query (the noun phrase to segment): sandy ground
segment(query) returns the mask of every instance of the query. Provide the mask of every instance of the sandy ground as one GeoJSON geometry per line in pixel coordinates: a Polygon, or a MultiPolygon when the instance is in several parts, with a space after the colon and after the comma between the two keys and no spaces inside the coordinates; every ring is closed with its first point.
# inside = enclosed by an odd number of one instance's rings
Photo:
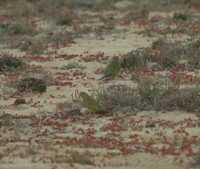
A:
{"type": "MultiPolygon", "coordinates": [[[[171,169],[188,169],[188,161],[191,160],[191,154],[200,151],[198,146],[200,139],[200,117],[194,114],[179,112],[139,112],[136,114],[117,114],[113,116],[104,117],[95,115],[83,117],[53,118],[56,112],[61,111],[58,105],[61,103],[72,100],[72,96],[76,90],[81,91],[89,91],[107,84],[99,79],[103,75],[102,71],[112,56],[119,56],[138,48],[150,46],[157,38],[153,37],[146,37],[137,32],[143,29],[131,23],[130,25],[126,26],[117,27],[117,31],[98,39],[93,35],[75,39],[75,43],[70,46],[59,49],[56,54],[49,55],[47,60],[42,61],[33,59],[29,62],[30,65],[39,67],[48,72],[53,79],[57,84],[50,85],[46,93],[42,94],[31,94],[23,95],[28,104],[18,106],[14,105],[15,98],[22,96],[12,96],[12,90],[9,86],[1,85],[1,98],[0,105],[2,114],[6,112],[11,115],[24,116],[28,117],[25,119],[20,119],[10,116],[0,119],[3,125],[0,129],[0,169],[69,169],[73,168],[78,169],[98,169],[102,168],[109,169],[171,169]],[[82,70],[78,69],[64,70],[63,66],[75,61],[86,67],[82,70]],[[38,118],[31,118],[34,114],[38,118]]],[[[123,81],[120,78],[107,83],[129,83],[129,81],[123,81]]],[[[186,36],[182,37],[178,36],[172,36],[177,40],[183,40],[189,38],[186,36]]],[[[11,77],[8,78],[3,75],[0,76],[1,81],[9,81],[11,77]]],[[[26,54],[17,52],[18,57],[22,57],[26,54]]],[[[16,54],[16,50],[11,52],[16,54]]]]}

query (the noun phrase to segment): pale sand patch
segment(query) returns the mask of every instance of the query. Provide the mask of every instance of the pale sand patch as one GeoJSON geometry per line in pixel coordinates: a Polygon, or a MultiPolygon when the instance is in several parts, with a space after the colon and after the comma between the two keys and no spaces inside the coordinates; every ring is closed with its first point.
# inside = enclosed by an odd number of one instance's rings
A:
{"type": "Polygon", "coordinates": [[[104,54],[110,56],[114,56],[124,54],[131,51],[131,50],[143,47],[146,47],[151,45],[152,41],[153,38],[150,38],[144,37],[141,35],[136,34],[134,31],[137,31],[137,28],[131,28],[131,30],[120,35],[119,33],[117,39],[112,36],[108,35],[109,36],[104,37],[104,40],[100,40],[92,39],[89,40],[85,39],[76,39],[76,44],[70,47],[61,49],[57,52],[61,53],[74,54],[78,54],[82,53],[87,52],[91,54],[95,54],[99,52],[104,52],[104,54]]]}

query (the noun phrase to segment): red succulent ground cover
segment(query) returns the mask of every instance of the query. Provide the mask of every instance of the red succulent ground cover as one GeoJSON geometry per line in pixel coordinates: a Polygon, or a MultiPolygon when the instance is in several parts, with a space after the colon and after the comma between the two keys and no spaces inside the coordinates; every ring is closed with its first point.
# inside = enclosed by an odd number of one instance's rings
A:
{"type": "MultiPolygon", "coordinates": [[[[186,118],[182,120],[178,121],[172,121],[161,119],[155,119],[149,116],[133,116],[129,115],[129,116],[112,117],[108,117],[105,123],[99,127],[93,123],[90,122],[96,118],[97,123],[102,117],[87,117],[87,119],[90,123],[85,123],[86,118],[66,117],[65,119],[61,119],[53,117],[50,117],[39,119],[35,117],[32,120],[32,128],[37,127],[39,124],[41,129],[47,126],[58,132],[54,135],[50,137],[58,144],[67,146],[80,147],[103,148],[117,150],[123,154],[133,154],[139,152],[145,152],[160,155],[171,155],[177,157],[181,156],[184,154],[187,156],[193,156],[199,153],[200,151],[197,147],[197,145],[200,141],[200,137],[191,133],[188,129],[193,128],[200,128],[200,116],[196,116],[195,118],[186,118]],[[59,132],[66,131],[70,128],[72,134],[73,132],[75,136],[59,136],[59,132]],[[166,133],[168,129],[173,133],[169,137],[166,133]],[[148,124],[153,124],[152,126],[148,127],[147,123],[148,124]],[[81,128],[77,127],[81,125],[81,128]],[[124,133],[128,133],[125,136],[124,133]]],[[[48,138],[48,132],[40,133],[48,138]]]]}

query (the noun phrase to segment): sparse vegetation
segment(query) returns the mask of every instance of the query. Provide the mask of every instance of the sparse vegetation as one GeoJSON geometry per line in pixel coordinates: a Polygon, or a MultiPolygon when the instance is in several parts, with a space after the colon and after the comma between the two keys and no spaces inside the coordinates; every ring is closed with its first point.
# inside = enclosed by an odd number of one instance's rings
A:
{"type": "Polygon", "coordinates": [[[88,152],[83,153],[85,154],[81,154],[78,152],[72,152],[71,154],[71,158],[70,162],[76,163],[84,165],[92,165],[93,167],[94,163],[92,160],[92,155],[88,152]]]}
{"type": "Polygon", "coordinates": [[[19,98],[15,100],[14,105],[17,105],[15,106],[19,105],[26,104],[26,100],[22,98],[19,98]]]}
{"type": "MultiPolygon", "coordinates": [[[[44,37],[35,37],[31,39],[32,40],[27,42],[27,46],[26,51],[29,52],[34,55],[38,55],[43,54],[46,49],[47,51],[48,45],[48,43],[44,37]]],[[[25,45],[24,46],[25,48],[25,45]]]]}
{"type": "Polygon", "coordinates": [[[72,62],[68,63],[68,64],[63,66],[62,69],[85,69],[85,66],[84,66],[77,62],[72,62]]]}
{"type": "Polygon", "coordinates": [[[152,48],[154,51],[155,49],[155,54],[154,52],[152,56],[151,54],[151,58],[150,60],[159,64],[162,68],[167,69],[168,69],[172,68],[178,64],[178,62],[184,53],[185,50],[184,47],[183,48],[179,42],[178,44],[167,42],[161,39],[159,39],[153,43],[152,48]]]}
{"type": "Polygon", "coordinates": [[[193,162],[191,164],[192,169],[193,168],[197,168],[198,169],[200,166],[200,155],[199,154],[197,155],[193,158],[193,162]]]}
{"type": "Polygon", "coordinates": [[[165,83],[167,82],[163,81],[161,80],[163,79],[158,79],[154,77],[143,77],[138,79],[138,91],[141,98],[141,102],[143,102],[142,106],[143,105],[144,105],[148,108],[145,108],[146,110],[151,109],[155,109],[161,97],[166,91],[168,87],[165,83]]]}
{"type": "Polygon", "coordinates": [[[31,78],[25,78],[20,80],[17,85],[17,89],[18,91],[23,93],[26,92],[41,93],[46,92],[47,88],[47,85],[45,81],[44,80],[30,77],[31,78]]]}
{"type": "Polygon", "coordinates": [[[116,77],[120,70],[125,71],[123,70],[135,71],[139,69],[145,68],[148,67],[148,64],[153,64],[163,70],[169,70],[179,66],[183,68],[194,69],[198,69],[200,64],[199,55],[198,40],[192,40],[195,42],[190,43],[187,45],[179,43],[173,43],[167,42],[162,39],[159,39],[153,43],[151,48],[143,48],[131,51],[121,58],[118,62],[111,60],[109,64],[107,65],[106,70],[107,74],[112,74],[113,72],[113,77],[116,77]],[[180,61],[184,61],[184,65],[182,62],[180,61]],[[119,67],[117,68],[115,70],[115,67],[119,67]]]}
{"type": "Polygon", "coordinates": [[[18,21],[13,23],[8,26],[8,30],[7,30],[9,34],[14,35],[20,35],[29,34],[31,35],[35,32],[33,26],[29,23],[27,21],[21,20],[22,21],[18,21]]]}
{"type": "Polygon", "coordinates": [[[25,65],[25,63],[20,59],[10,56],[4,56],[0,57],[0,72],[7,71],[16,71],[22,69],[25,65]]]}
{"type": "Polygon", "coordinates": [[[145,168],[156,168],[160,169],[166,166],[171,169],[178,168],[199,167],[199,154],[197,154],[199,144],[200,80],[200,42],[199,38],[200,30],[200,0],[4,0],[0,0],[0,168],[32,168],[33,163],[35,167],[70,168],[124,168],[131,168],[135,163],[138,169],[145,168]],[[196,155],[192,166],[184,166],[196,155]],[[22,160],[27,162],[24,167],[21,162],[19,167],[15,164],[22,160]],[[138,158],[131,158],[134,153],[138,158]],[[171,160],[164,160],[167,156],[171,160]],[[158,163],[154,163],[157,159],[158,163]]]}
{"type": "Polygon", "coordinates": [[[99,112],[104,111],[102,106],[100,105],[99,98],[98,98],[93,95],[92,96],[84,92],[80,92],[78,100],[86,109],[87,107],[89,111],[95,113],[99,112]]]}
{"type": "Polygon", "coordinates": [[[67,14],[62,14],[57,16],[56,19],[56,24],[59,25],[63,26],[64,25],[71,26],[73,23],[73,17],[74,16],[70,15],[70,11],[69,14],[67,11],[67,14]]]}
{"type": "Polygon", "coordinates": [[[104,109],[105,110],[109,112],[119,112],[125,108],[128,108],[130,112],[131,111],[137,111],[138,108],[141,100],[137,91],[137,90],[130,87],[124,86],[120,86],[115,85],[117,86],[112,86],[108,88],[104,89],[100,89],[100,90],[96,92],[96,97],[99,102],[104,109]]]}
{"type": "Polygon", "coordinates": [[[150,58],[148,58],[148,53],[145,53],[147,52],[143,49],[138,49],[133,51],[132,51],[127,54],[124,58],[122,58],[121,64],[122,68],[126,69],[130,69],[134,70],[138,68],[144,67],[147,63],[150,58]]]}
{"type": "MultiPolygon", "coordinates": [[[[112,86],[106,89],[101,90],[96,94],[95,100],[98,100],[98,105],[101,105],[104,111],[108,111],[115,112],[117,108],[118,113],[120,109],[127,108],[133,112],[138,111],[149,110],[170,111],[179,110],[189,112],[198,112],[200,104],[200,88],[196,87],[189,88],[185,88],[181,89],[174,85],[169,80],[165,79],[156,78],[148,77],[138,79],[138,88],[133,88],[126,86],[112,86]]],[[[93,104],[94,107],[97,104],[93,104]]],[[[89,105],[85,105],[86,107],[89,105]]]]}
{"type": "Polygon", "coordinates": [[[175,13],[173,17],[173,19],[177,20],[186,21],[187,21],[189,17],[188,16],[187,14],[179,13],[175,13]]]}
{"type": "Polygon", "coordinates": [[[118,57],[114,57],[109,63],[105,69],[104,73],[104,77],[107,78],[107,77],[114,78],[119,74],[121,68],[120,61],[118,57]]]}

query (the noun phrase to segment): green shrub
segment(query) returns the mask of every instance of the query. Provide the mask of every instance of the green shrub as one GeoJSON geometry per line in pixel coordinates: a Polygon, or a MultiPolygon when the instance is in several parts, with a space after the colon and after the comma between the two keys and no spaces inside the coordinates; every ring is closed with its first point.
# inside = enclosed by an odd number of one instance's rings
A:
{"type": "Polygon", "coordinates": [[[91,95],[93,101],[89,103],[88,101],[89,99],[85,97],[85,101],[83,102],[87,102],[87,108],[93,104],[92,110],[103,110],[107,112],[113,112],[113,113],[122,111],[127,110],[130,112],[141,111],[147,111],[151,110],[156,111],[172,111],[179,110],[187,112],[200,112],[200,88],[196,87],[188,88],[181,88],[181,89],[169,82],[169,80],[164,78],[162,80],[160,77],[156,78],[150,77],[152,78],[145,78],[139,79],[137,88],[130,87],[125,85],[121,85],[111,86],[102,90],[98,90],[91,95]]]}
{"type": "Polygon", "coordinates": [[[189,62],[188,63],[189,68],[195,69],[199,69],[200,67],[200,59],[199,55],[200,51],[200,40],[198,39],[196,40],[194,40],[190,41],[187,45],[186,43],[185,50],[185,57],[184,55],[185,59],[189,62]]]}
{"type": "Polygon", "coordinates": [[[178,100],[177,98],[177,105],[179,108],[179,109],[189,112],[199,112],[200,110],[200,88],[196,87],[196,88],[183,89],[179,90],[178,94],[179,98],[178,100]]]}
{"type": "Polygon", "coordinates": [[[39,38],[41,37],[37,38],[38,37],[34,38],[33,38],[31,42],[31,44],[29,48],[29,52],[34,55],[36,55],[43,54],[46,49],[48,48],[48,44],[46,40],[47,39],[39,38]]]}
{"type": "Polygon", "coordinates": [[[173,18],[175,20],[179,20],[184,21],[188,20],[189,16],[187,14],[179,13],[174,13],[173,18]]]}
{"type": "Polygon", "coordinates": [[[58,25],[62,25],[60,26],[64,25],[71,26],[73,23],[73,16],[67,15],[68,14],[64,15],[61,15],[56,17],[56,24],[58,25]]]}
{"type": "Polygon", "coordinates": [[[33,26],[26,21],[22,20],[15,22],[9,25],[8,28],[8,33],[10,34],[17,35],[32,34],[35,32],[33,26]]]}
{"type": "Polygon", "coordinates": [[[25,66],[25,63],[21,60],[20,59],[9,56],[4,56],[6,57],[1,57],[0,60],[0,71],[15,71],[21,69],[25,66]]]}
{"type": "Polygon", "coordinates": [[[151,56],[150,60],[159,64],[162,68],[169,69],[177,65],[179,60],[184,54],[185,50],[184,49],[180,44],[174,43],[165,42],[163,39],[159,39],[153,43],[152,48],[158,52],[156,55],[151,55],[151,56]]]}
{"type": "Polygon", "coordinates": [[[194,51],[190,53],[193,53],[193,55],[188,56],[187,61],[188,59],[188,66],[193,69],[199,69],[200,67],[200,60],[199,53],[196,51],[194,51]]]}
{"type": "Polygon", "coordinates": [[[65,30],[66,31],[57,31],[53,32],[53,33],[49,38],[50,43],[56,46],[57,47],[64,45],[67,45],[74,42],[73,39],[73,38],[72,34],[65,30]]]}
{"type": "Polygon", "coordinates": [[[200,153],[196,154],[198,155],[193,156],[193,160],[190,164],[190,167],[196,169],[194,168],[198,169],[200,165],[200,153]]]}
{"type": "Polygon", "coordinates": [[[163,46],[167,45],[166,41],[162,38],[159,38],[159,39],[153,42],[152,45],[152,49],[159,49],[163,46]]]}
{"type": "Polygon", "coordinates": [[[20,92],[32,92],[41,93],[46,92],[47,88],[47,85],[45,81],[44,80],[30,77],[29,78],[25,78],[20,80],[17,85],[17,90],[20,92]]]}
{"type": "Polygon", "coordinates": [[[138,81],[138,89],[139,95],[140,95],[142,100],[141,101],[146,105],[148,109],[151,108],[155,108],[159,101],[160,97],[164,94],[167,89],[166,85],[166,81],[163,81],[163,79],[152,77],[146,77],[144,78],[139,78],[138,81]]]}
{"type": "Polygon", "coordinates": [[[137,50],[129,52],[122,60],[121,63],[122,68],[127,69],[131,69],[133,70],[138,68],[141,67],[145,66],[146,64],[149,60],[148,56],[145,50],[146,49],[137,49],[137,50]]]}
{"type": "Polygon", "coordinates": [[[195,87],[195,88],[176,89],[175,88],[167,90],[159,100],[159,102],[157,105],[158,110],[166,110],[170,111],[175,110],[180,110],[188,112],[199,112],[200,108],[199,109],[200,103],[200,98],[199,94],[200,92],[200,88],[195,87]]]}
{"type": "Polygon", "coordinates": [[[114,57],[109,63],[105,69],[104,73],[104,77],[108,77],[115,78],[119,73],[121,69],[120,61],[118,57],[114,57]]]}
{"type": "Polygon", "coordinates": [[[0,34],[2,34],[8,32],[8,24],[6,24],[0,23],[0,34]]]}
{"type": "Polygon", "coordinates": [[[92,95],[90,95],[84,92],[80,92],[78,100],[82,105],[83,106],[89,110],[91,112],[95,113],[99,112],[104,111],[102,107],[99,102],[99,100],[97,100],[97,98],[92,95]]]}
{"type": "Polygon", "coordinates": [[[10,15],[18,19],[32,17],[30,16],[34,16],[36,15],[36,11],[35,6],[34,4],[29,2],[26,0],[16,0],[9,3],[9,9],[8,11],[9,15],[10,15]]]}
{"type": "Polygon", "coordinates": [[[106,88],[105,88],[96,92],[96,97],[98,101],[103,108],[104,110],[115,113],[115,111],[117,111],[119,112],[120,110],[129,109],[129,111],[136,111],[140,108],[138,107],[143,107],[141,104],[141,99],[136,89],[123,85],[113,85],[106,88]]]}

